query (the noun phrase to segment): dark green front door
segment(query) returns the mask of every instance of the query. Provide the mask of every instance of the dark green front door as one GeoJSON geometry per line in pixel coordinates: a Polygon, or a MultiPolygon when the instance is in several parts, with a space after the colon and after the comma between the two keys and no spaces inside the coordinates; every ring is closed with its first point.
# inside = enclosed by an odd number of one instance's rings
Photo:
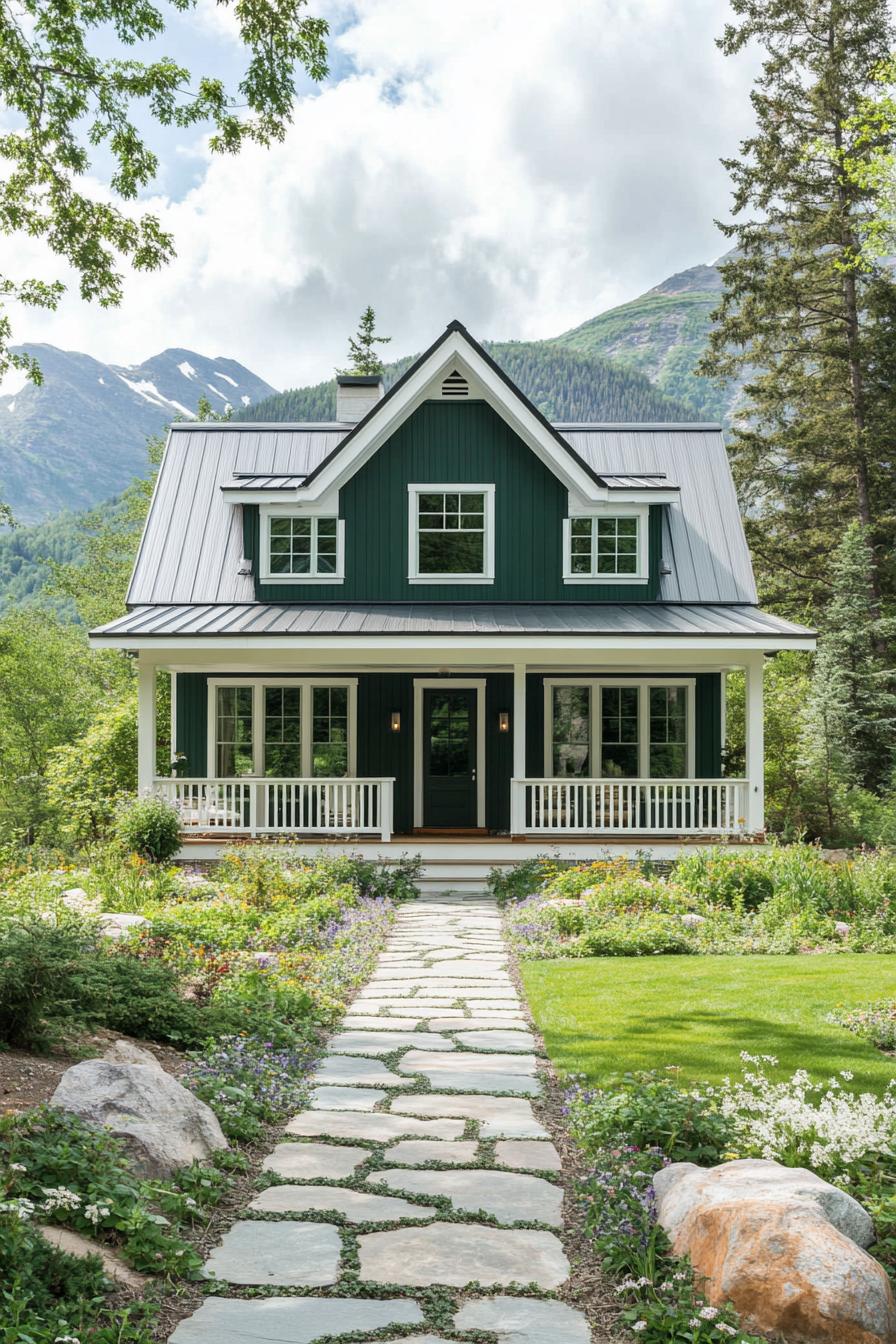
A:
{"type": "Polygon", "coordinates": [[[444,828],[464,828],[477,826],[477,694],[474,689],[424,689],[423,708],[423,823],[425,827],[444,828]]]}

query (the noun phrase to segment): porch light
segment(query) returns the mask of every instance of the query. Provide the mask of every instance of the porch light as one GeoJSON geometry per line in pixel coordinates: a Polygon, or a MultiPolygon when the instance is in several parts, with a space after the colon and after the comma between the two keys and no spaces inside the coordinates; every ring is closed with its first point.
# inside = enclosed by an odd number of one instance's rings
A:
{"type": "Polygon", "coordinates": [[[393,733],[399,733],[401,730],[401,716],[400,711],[392,710],[390,717],[390,728],[393,733]]]}
{"type": "Polygon", "coordinates": [[[501,733],[506,733],[509,731],[510,723],[510,716],[509,711],[499,711],[498,718],[498,731],[501,733]]]}

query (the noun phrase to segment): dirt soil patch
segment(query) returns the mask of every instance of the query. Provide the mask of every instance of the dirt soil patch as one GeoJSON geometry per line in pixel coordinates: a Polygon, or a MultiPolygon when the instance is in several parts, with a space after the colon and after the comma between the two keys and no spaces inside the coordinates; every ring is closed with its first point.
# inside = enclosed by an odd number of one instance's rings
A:
{"type": "Polygon", "coordinates": [[[176,1077],[183,1076],[188,1062],[184,1055],[171,1047],[124,1036],[103,1028],[67,1040],[65,1046],[43,1054],[14,1049],[0,1052],[0,1110],[20,1112],[49,1101],[66,1069],[87,1058],[102,1056],[115,1040],[125,1040],[153,1054],[165,1070],[176,1077]]]}

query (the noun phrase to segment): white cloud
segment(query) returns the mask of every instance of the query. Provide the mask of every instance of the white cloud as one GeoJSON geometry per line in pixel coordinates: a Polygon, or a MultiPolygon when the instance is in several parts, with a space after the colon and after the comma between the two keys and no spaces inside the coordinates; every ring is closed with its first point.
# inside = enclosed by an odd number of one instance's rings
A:
{"type": "MultiPolygon", "coordinates": [[[[716,0],[515,0],[452,0],[366,0],[357,10],[334,0],[325,6],[334,28],[334,66],[349,73],[297,105],[294,125],[283,145],[208,161],[199,183],[182,198],[151,203],[177,238],[178,260],[159,275],[129,278],[125,302],[115,313],[89,309],[72,296],[56,317],[21,316],[16,333],[127,362],[173,344],[238,358],[281,387],[328,376],[345,355],[346,337],[370,301],[396,355],[420,350],[455,316],[484,338],[551,336],[697,261],[712,259],[723,247],[711,220],[727,210],[728,184],[717,158],[733,151],[748,125],[751,61],[724,61],[713,44],[724,17],[716,0]]],[[[18,260],[33,250],[14,243],[18,260]]]]}

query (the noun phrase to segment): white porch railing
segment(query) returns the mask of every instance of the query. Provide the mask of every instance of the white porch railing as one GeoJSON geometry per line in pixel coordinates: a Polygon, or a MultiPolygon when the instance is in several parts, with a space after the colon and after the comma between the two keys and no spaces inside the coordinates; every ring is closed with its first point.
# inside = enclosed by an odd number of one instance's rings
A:
{"type": "Polygon", "coordinates": [[[393,820],[393,778],[236,779],[164,778],[155,779],[154,791],[177,806],[184,830],[213,831],[250,835],[296,833],[331,835],[376,834],[385,842],[391,839],[393,820]]]}
{"type": "Polygon", "coordinates": [[[748,786],[745,780],[544,779],[512,780],[512,831],[516,834],[694,834],[736,834],[746,830],[748,786]]]}

